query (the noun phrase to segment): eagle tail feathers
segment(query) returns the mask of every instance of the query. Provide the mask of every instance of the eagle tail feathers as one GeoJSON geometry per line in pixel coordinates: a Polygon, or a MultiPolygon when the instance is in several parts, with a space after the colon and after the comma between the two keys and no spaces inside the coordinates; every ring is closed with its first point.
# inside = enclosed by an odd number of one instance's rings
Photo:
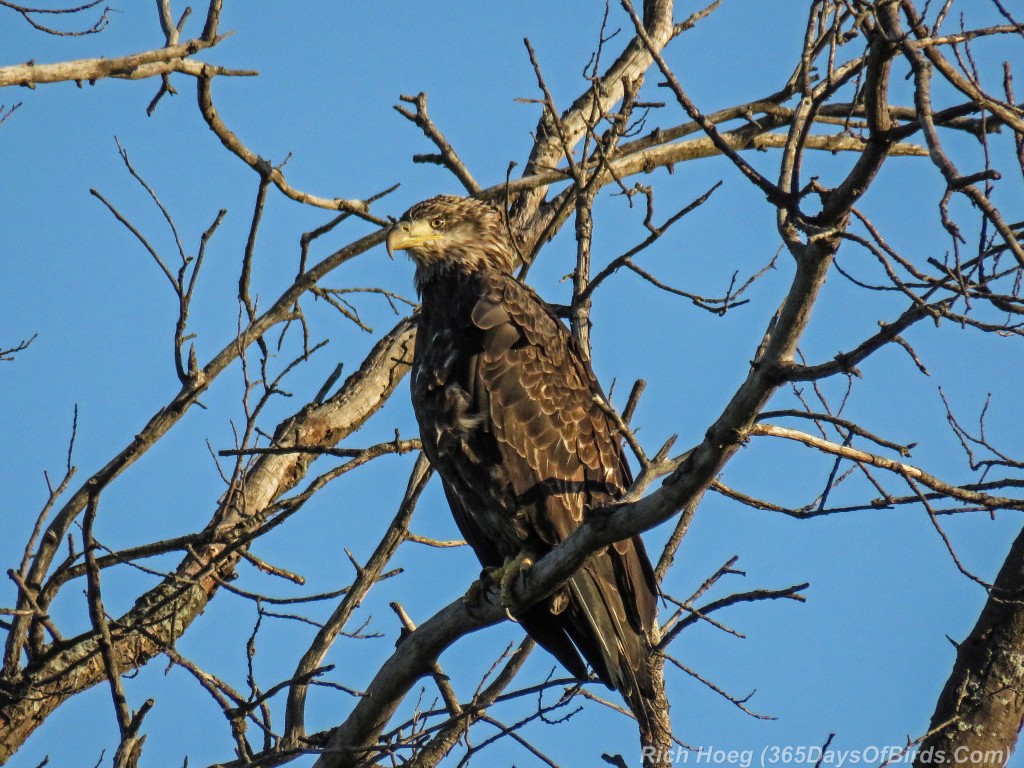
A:
{"type": "Polygon", "coordinates": [[[628,619],[626,607],[618,590],[599,573],[591,569],[599,563],[592,563],[582,569],[567,583],[573,598],[568,613],[572,613],[566,629],[602,682],[621,693],[635,716],[642,725],[647,721],[646,706],[653,696],[653,686],[648,665],[649,648],[646,634],[635,630],[628,619]]]}

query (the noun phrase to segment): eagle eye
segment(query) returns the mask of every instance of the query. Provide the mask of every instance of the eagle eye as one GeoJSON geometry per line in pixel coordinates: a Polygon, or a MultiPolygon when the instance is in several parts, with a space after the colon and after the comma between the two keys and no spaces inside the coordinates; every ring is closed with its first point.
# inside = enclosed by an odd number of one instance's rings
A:
{"type": "Polygon", "coordinates": [[[441,216],[437,216],[430,221],[430,225],[433,229],[438,230],[444,228],[446,223],[445,218],[441,216]]]}

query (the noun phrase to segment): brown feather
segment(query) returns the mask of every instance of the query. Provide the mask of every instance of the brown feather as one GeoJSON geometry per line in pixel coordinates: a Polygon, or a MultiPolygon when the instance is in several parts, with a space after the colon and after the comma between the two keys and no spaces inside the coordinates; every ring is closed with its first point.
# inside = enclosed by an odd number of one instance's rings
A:
{"type": "MultiPolygon", "coordinates": [[[[568,331],[541,298],[510,275],[517,260],[500,211],[476,200],[442,196],[414,206],[396,226],[421,232],[427,219],[437,236],[408,248],[417,265],[416,283],[423,299],[410,389],[425,451],[439,474],[458,526],[484,566],[495,567],[524,552],[536,559],[570,535],[586,518],[590,509],[618,500],[632,482],[616,426],[594,399],[604,397],[589,365],[579,354],[568,331]]],[[[556,594],[520,617],[523,627],[575,675],[586,676],[581,654],[604,682],[620,690],[638,717],[643,717],[642,701],[652,689],[646,663],[656,611],[657,585],[640,537],[634,537],[599,552],[556,594]]]]}

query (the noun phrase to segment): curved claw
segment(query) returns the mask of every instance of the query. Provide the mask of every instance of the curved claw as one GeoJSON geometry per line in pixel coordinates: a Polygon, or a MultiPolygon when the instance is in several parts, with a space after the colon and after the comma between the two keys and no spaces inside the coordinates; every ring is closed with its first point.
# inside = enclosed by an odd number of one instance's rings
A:
{"type": "Polygon", "coordinates": [[[514,604],[512,589],[516,579],[522,576],[526,569],[533,566],[533,562],[525,551],[516,556],[508,558],[502,566],[498,568],[489,569],[487,576],[498,584],[501,604],[504,609],[507,618],[514,622],[519,623],[512,613],[511,608],[514,604]]]}

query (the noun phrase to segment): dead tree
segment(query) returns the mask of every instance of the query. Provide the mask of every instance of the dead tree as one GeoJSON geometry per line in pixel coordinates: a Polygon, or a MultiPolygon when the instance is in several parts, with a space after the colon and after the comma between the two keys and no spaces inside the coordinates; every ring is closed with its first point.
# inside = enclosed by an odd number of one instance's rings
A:
{"type": "MultiPolygon", "coordinates": [[[[623,504],[596,512],[576,533],[530,569],[512,595],[525,608],[553,593],[594,551],[667,522],[670,529],[656,568],[666,597],[651,669],[694,676],[749,714],[747,699],[727,693],[669,652],[685,629],[704,622],[730,633],[717,612],[749,601],[804,600],[805,583],[721,594],[722,582],[737,571],[733,558],[682,599],[676,554],[706,494],[798,521],[887,509],[924,511],[960,572],[988,591],[988,604],[958,656],[927,731],[909,739],[906,748],[985,756],[1002,766],[1016,742],[1024,689],[1020,538],[992,585],[965,566],[943,524],[951,515],[1011,513],[1024,507],[1024,457],[988,438],[983,411],[975,428],[948,404],[947,421],[966,457],[966,477],[944,477],[910,461],[912,445],[885,433],[887,424],[845,415],[847,400],[861,369],[896,347],[922,376],[928,373],[911,335],[926,323],[1013,346],[1022,336],[1024,247],[1021,196],[996,194],[1024,169],[1024,111],[1017,105],[1009,60],[993,73],[989,46],[1020,45],[1024,26],[995,0],[999,23],[975,22],[973,3],[956,22],[952,0],[938,6],[905,0],[812,0],[800,45],[787,51],[793,74],[769,94],[706,113],[686,84],[719,73],[679,73],[669,64],[673,40],[699,34],[706,16],[731,12],[716,2],[681,19],[671,0],[624,1],[606,12],[588,65],[571,104],[557,102],[541,59],[527,39],[522,64],[535,77],[533,142],[514,175],[481,182],[428,111],[427,94],[399,95],[396,108],[437,150],[412,161],[440,165],[470,194],[503,206],[527,278],[537,260],[556,258],[546,244],[571,220],[575,246],[570,301],[559,307],[582,349],[590,349],[592,309],[629,275],[718,317],[746,305],[769,269],[789,280],[775,311],[748,320],[764,328],[740,382],[701,433],[647,446],[630,427],[644,384],[639,380],[615,417],[636,459],[639,477],[623,504]],[[657,170],[712,157],[726,180],[751,187],[775,217],[782,252],[748,274],[724,263],[725,291],[719,296],[668,284],[639,258],[675,244],[673,227],[713,200],[719,183],[681,198],[659,192],[657,170]],[[948,236],[947,253],[904,252],[860,207],[899,155],[934,167],[935,226],[948,236]],[[806,504],[782,503],[769,479],[752,488],[727,486],[721,473],[739,456],[764,444],[806,447],[806,504]],[[807,359],[801,349],[828,278],[843,283],[875,326],[830,359],[807,359]],[[611,259],[601,255],[598,200],[607,197],[644,214],[634,246],[611,259]],[[828,386],[838,379],[848,387],[838,403],[828,386]]],[[[413,302],[382,286],[331,287],[336,268],[379,250],[388,222],[390,183],[371,179],[379,193],[367,196],[305,192],[236,134],[217,110],[217,81],[258,74],[217,65],[222,1],[209,0],[198,36],[186,37],[191,9],[174,18],[170,0],[156,0],[162,47],[104,58],[0,66],[0,87],[38,89],[60,81],[93,82],[107,78],[159,80],[149,113],[168,97],[194,88],[200,117],[226,150],[254,172],[256,193],[247,239],[236,245],[238,331],[204,360],[193,342],[195,289],[226,212],[213,214],[190,245],[150,179],[118,145],[125,172],[166,223],[176,247],[170,257],[100,188],[91,193],[169,283],[177,306],[170,351],[179,390],[97,472],[80,479],[73,462],[74,428],[62,479],[52,483],[18,562],[9,563],[13,602],[0,610],[5,643],[0,682],[0,763],[15,754],[35,729],[71,698],[97,685],[109,688],[120,737],[114,765],[138,764],[153,700],[131,701],[123,678],[157,658],[186,671],[216,701],[236,749],[229,765],[280,765],[314,752],[321,767],[393,762],[429,767],[454,754],[467,760],[497,741],[513,740],[546,765],[557,763],[530,742],[531,726],[565,721],[585,702],[603,701],[591,681],[521,679],[531,641],[498,652],[471,692],[456,685],[437,659],[471,632],[507,620],[495,593],[457,598],[433,615],[393,601],[395,648],[360,690],[327,660],[342,640],[367,637],[357,611],[377,585],[401,573],[394,560],[400,548],[460,546],[413,532],[413,515],[432,474],[414,435],[357,445],[358,433],[396,393],[414,346],[413,302]],[[114,548],[98,534],[110,488],[176,426],[229,370],[243,372],[234,445],[214,447],[225,491],[185,535],[114,548]],[[352,583],[328,593],[280,598],[236,580],[246,567],[300,585],[304,579],[253,551],[335,481],[390,456],[417,453],[396,509],[372,518],[380,539],[369,553],[351,554],[352,583]],[[316,356],[326,331],[308,310],[314,300],[332,307],[355,334],[367,331],[358,302],[368,295],[388,301],[398,317],[349,376],[337,369],[284,419],[268,419],[290,379],[316,356]],[[259,615],[246,644],[247,691],[184,656],[176,644],[225,592],[253,601],[259,615]],[[296,277],[269,301],[256,299],[250,285],[265,206],[276,196],[332,214],[298,239],[296,277]],[[252,661],[263,620],[315,622],[315,637],[296,643],[291,675],[258,681],[252,661]],[[341,692],[354,700],[324,731],[306,728],[314,686],[341,692]],[[144,572],[151,580],[125,612],[111,612],[103,593],[127,572],[144,572]],[[63,628],[62,602],[79,593],[89,629],[72,634],[63,628]],[[496,714],[505,703],[537,699],[535,711],[511,723],[496,714]],[[406,697],[424,679],[431,693],[413,706],[406,697]],[[295,605],[323,610],[320,621],[295,612],[295,605]],[[371,234],[349,234],[357,223],[371,234]]],[[[97,2],[49,12],[0,1],[4,10],[46,34],[98,34],[111,20],[97,2]]],[[[635,756],[605,755],[613,765],[670,763],[686,741],[686,723],[672,723],[663,682],[658,697],[663,718],[643,733],[635,756]]],[[[0,360],[19,366],[32,341],[0,340],[0,360]]],[[[0,111],[0,122],[18,119],[15,103],[0,111]]]]}

